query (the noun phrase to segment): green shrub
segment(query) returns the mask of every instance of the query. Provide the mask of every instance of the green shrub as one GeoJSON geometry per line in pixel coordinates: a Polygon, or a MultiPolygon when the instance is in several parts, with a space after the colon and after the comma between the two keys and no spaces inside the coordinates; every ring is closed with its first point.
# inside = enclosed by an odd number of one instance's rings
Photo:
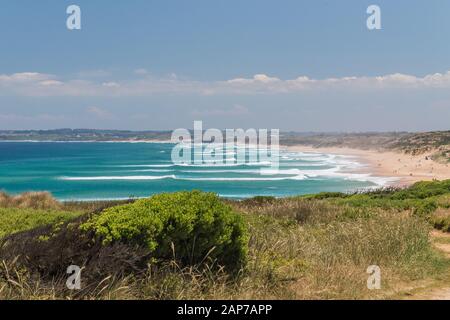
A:
{"type": "Polygon", "coordinates": [[[0,238],[16,233],[47,225],[55,224],[73,219],[77,217],[82,213],[78,212],[71,212],[51,210],[20,209],[15,208],[0,208],[0,238]]]}
{"type": "Polygon", "coordinates": [[[348,194],[348,195],[336,193],[325,193],[309,196],[305,196],[306,199],[325,199],[337,205],[347,205],[352,207],[373,209],[378,208],[385,210],[397,210],[395,211],[411,210],[416,214],[420,216],[426,216],[432,213],[439,207],[448,207],[449,203],[447,198],[450,194],[450,180],[445,180],[441,181],[428,181],[418,182],[408,188],[403,189],[391,188],[386,188],[372,191],[365,193],[348,194]]]}
{"type": "Polygon", "coordinates": [[[431,197],[450,193],[450,180],[444,180],[442,181],[424,181],[418,182],[408,188],[403,190],[396,193],[391,197],[394,199],[412,199],[410,198],[419,199],[423,199],[431,197]]]}
{"type": "Polygon", "coordinates": [[[438,206],[434,201],[430,200],[423,200],[415,207],[413,213],[419,216],[426,216],[434,212],[438,207],[438,206]]]}
{"type": "Polygon", "coordinates": [[[138,200],[134,203],[110,208],[105,210],[99,215],[95,215],[87,222],[81,226],[82,230],[93,230],[102,240],[105,245],[114,242],[120,242],[131,243],[145,246],[150,250],[153,259],[162,260],[174,259],[185,265],[199,264],[207,259],[211,259],[230,270],[236,270],[243,266],[246,259],[248,236],[241,216],[233,212],[231,208],[223,203],[214,193],[191,192],[181,192],[170,194],[159,194],[147,199],[138,200]]]}
{"type": "Polygon", "coordinates": [[[301,196],[301,197],[309,199],[313,199],[320,200],[332,198],[345,198],[349,197],[349,195],[341,192],[322,192],[316,194],[301,196]]]}

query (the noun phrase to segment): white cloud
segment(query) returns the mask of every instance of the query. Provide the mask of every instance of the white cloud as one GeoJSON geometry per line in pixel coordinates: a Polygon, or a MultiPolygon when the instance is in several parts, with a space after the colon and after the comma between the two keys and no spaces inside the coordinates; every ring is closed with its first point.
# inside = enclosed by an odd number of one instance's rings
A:
{"type": "Polygon", "coordinates": [[[234,84],[250,84],[269,83],[278,82],[281,80],[275,77],[270,77],[264,74],[255,74],[252,79],[240,78],[232,79],[227,81],[227,83],[234,84]]]}
{"type": "Polygon", "coordinates": [[[103,85],[101,86],[112,88],[116,88],[121,87],[119,86],[121,85],[116,82],[106,82],[101,84],[103,85]]]}
{"type": "Polygon", "coordinates": [[[405,89],[450,88],[450,71],[445,73],[437,73],[419,77],[411,75],[397,73],[372,77],[358,77],[350,76],[338,78],[314,79],[304,76],[286,80],[264,74],[258,74],[249,78],[238,78],[222,81],[196,81],[177,77],[155,78],[148,77],[120,81],[113,79],[101,82],[84,79],[68,79],[64,80],[54,75],[32,72],[17,73],[0,75],[0,95],[37,96],[148,96],[156,94],[190,94],[205,95],[228,94],[277,94],[308,91],[335,88],[333,89],[360,90],[405,89]]]}
{"type": "Polygon", "coordinates": [[[45,86],[58,86],[63,85],[63,82],[55,80],[46,80],[38,82],[40,85],[45,86]]]}
{"type": "Polygon", "coordinates": [[[9,83],[19,83],[41,81],[51,79],[55,77],[53,76],[48,74],[44,74],[33,72],[24,72],[22,73],[16,73],[9,75],[0,75],[0,83],[8,84],[9,83]]]}

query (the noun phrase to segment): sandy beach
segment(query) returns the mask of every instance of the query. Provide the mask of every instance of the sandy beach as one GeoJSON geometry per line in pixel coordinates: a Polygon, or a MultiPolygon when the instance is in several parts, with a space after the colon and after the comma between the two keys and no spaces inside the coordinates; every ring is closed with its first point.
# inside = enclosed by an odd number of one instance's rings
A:
{"type": "Polygon", "coordinates": [[[407,186],[418,181],[441,180],[450,179],[450,165],[436,162],[430,159],[432,152],[416,156],[406,154],[397,152],[370,150],[365,150],[333,147],[327,148],[317,148],[297,145],[299,146],[285,146],[288,150],[300,152],[304,152],[323,153],[350,156],[355,157],[357,160],[366,165],[359,172],[364,173],[368,173],[374,176],[385,177],[394,177],[398,179],[390,185],[397,186],[407,186]]]}

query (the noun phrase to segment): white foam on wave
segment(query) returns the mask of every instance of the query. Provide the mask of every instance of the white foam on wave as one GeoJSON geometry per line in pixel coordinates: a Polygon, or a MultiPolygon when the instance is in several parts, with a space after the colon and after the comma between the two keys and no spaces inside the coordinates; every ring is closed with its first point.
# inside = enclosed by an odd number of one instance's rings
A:
{"type": "Polygon", "coordinates": [[[294,180],[303,180],[307,178],[308,177],[301,175],[297,175],[299,176],[287,177],[241,177],[232,177],[202,178],[180,177],[175,178],[178,180],[195,181],[273,181],[294,180]]]}
{"type": "Polygon", "coordinates": [[[345,180],[349,181],[353,181],[368,182],[373,183],[379,186],[382,186],[397,180],[397,178],[389,177],[381,177],[373,176],[368,173],[356,173],[341,171],[344,169],[339,166],[333,168],[324,170],[302,170],[301,172],[309,178],[336,178],[345,180]]]}
{"type": "Polygon", "coordinates": [[[131,168],[135,167],[137,168],[141,167],[156,168],[167,168],[175,166],[172,164],[147,164],[143,165],[141,164],[137,165],[138,164],[134,165],[121,165],[117,167],[127,168],[131,168]]]}
{"type": "Polygon", "coordinates": [[[92,181],[113,180],[153,180],[172,179],[176,179],[175,175],[168,175],[164,176],[105,176],[83,177],[60,177],[59,180],[74,181],[92,181]]]}
{"type": "Polygon", "coordinates": [[[172,172],[175,170],[167,169],[140,169],[138,170],[129,170],[132,172],[152,172],[161,173],[168,172],[172,172]]]}
{"type": "MultiPolygon", "coordinates": [[[[201,164],[191,163],[186,163],[164,164],[149,164],[141,165],[143,164],[136,165],[123,165],[117,166],[124,168],[162,168],[185,167],[222,167],[245,166],[270,166],[273,164],[269,161],[254,162],[236,163],[227,163],[223,160],[203,160],[201,164]]],[[[229,162],[236,161],[236,159],[230,158],[225,160],[229,162]]]]}
{"type": "Polygon", "coordinates": [[[193,177],[185,177],[173,175],[167,175],[165,176],[106,176],[84,177],[61,177],[58,179],[68,181],[86,181],[127,180],[156,180],[169,179],[189,181],[273,181],[290,180],[302,180],[306,178],[306,176],[300,175],[289,177],[221,177],[213,178],[201,177],[197,178],[193,177]]]}
{"type": "Polygon", "coordinates": [[[356,173],[351,171],[365,166],[352,157],[330,154],[293,152],[281,153],[281,166],[278,170],[264,167],[273,165],[270,161],[266,161],[241,163],[216,163],[207,161],[200,164],[191,163],[181,164],[146,164],[124,165],[119,167],[130,168],[148,168],[150,169],[132,170],[132,172],[172,172],[178,174],[154,176],[150,175],[122,176],[65,177],[60,177],[61,180],[76,181],[126,180],[158,180],[169,179],[187,181],[271,181],[298,180],[305,180],[307,179],[316,180],[333,178],[351,181],[356,181],[372,183],[378,186],[383,186],[396,180],[396,178],[384,177],[377,177],[367,173],[356,173]],[[257,167],[261,168],[247,169],[227,169],[231,167],[241,167],[239,166],[257,167]],[[200,175],[212,173],[222,174],[221,176],[215,177],[208,176],[204,177],[200,175]],[[226,177],[228,173],[240,174],[238,177],[226,177]],[[317,168],[310,169],[303,168],[306,167],[314,167],[327,166],[323,169],[317,168]],[[200,168],[189,170],[190,167],[200,168]],[[192,174],[186,176],[185,173],[192,174]]]}
{"type": "Polygon", "coordinates": [[[263,172],[267,175],[297,175],[302,173],[302,171],[298,169],[282,169],[278,170],[274,169],[260,169],[256,170],[252,169],[244,169],[240,170],[232,169],[225,170],[221,169],[223,170],[182,170],[178,172],[183,173],[195,173],[199,174],[210,173],[230,173],[253,174],[261,174],[261,172],[263,172]]]}
{"type": "Polygon", "coordinates": [[[195,173],[199,174],[210,173],[233,173],[252,174],[258,174],[262,171],[258,170],[246,169],[239,170],[233,169],[211,170],[205,169],[206,170],[200,169],[198,170],[180,170],[179,173],[195,173]]]}
{"type": "MultiPolygon", "coordinates": [[[[256,162],[236,163],[225,163],[221,162],[215,163],[213,161],[200,164],[183,163],[177,164],[174,166],[185,167],[228,167],[247,166],[270,166],[273,164],[269,161],[256,162]]],[[[234,159],[229,159],[232,160],[234,159]]]]}
{"type": "Polygon", "coordinates": [[[216,156],[217,156],[232,155],[232,156],[236,155],[236,152],[219,152],[215,151],[213,152],[194,152],[193,155],[202,155],[202,156],[206,154],[206,155],[213,154],[216,156]]]}

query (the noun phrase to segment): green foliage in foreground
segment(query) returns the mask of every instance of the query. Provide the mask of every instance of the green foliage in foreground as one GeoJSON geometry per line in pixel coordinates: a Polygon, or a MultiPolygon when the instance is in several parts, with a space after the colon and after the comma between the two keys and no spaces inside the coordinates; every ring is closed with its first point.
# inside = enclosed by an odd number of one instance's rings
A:
{"type": "Polygon", "coordinates": [[[25,208],[26,209],[8,208],[0,208],[0,238],[15,233],[28,230],[47,225],[56,224],[73,219],[79,216],[80,212],[72,212],[52,210],[40,210],[25,208]]]}
{"type": "Polygon", "coordinates": [[[139,200],[131,204],[113,207],[105,210],[100,214],[92,216],[90,220],[82,225],[81,229],[85,231],[93,230],[97,236],[101,238],[105,245],[115,242],[135,243],[146,246],[152,254],[153,258],[166,260],[174,258],[178,261],[192,265],[210,259],[230,269],[238,269],[245,263],[247,251],[248,239],[245,225],[241,216],[233,212],[231,208],[223,203],[216,194],[195,191],[191,192],[181,192],[170,194],[159,194],[147,199],[139,200]]]}
{"type": "Polygon", "coordinates": [[[303,196],[306,199],[325,200],[340,205],[349,205],[353,207],[372,208],[380,208],[386,210],[413,210],[416,215],[427,216],[433,212],[439,207],[444,207],[450,205],[447,201],[450,194],[450,180],[442,181],[427,181],[419,182],[408,188],[404,189],[388,189],[380,190],[364,193],[353,194],[337,193],[321,193],[314,195],[303,196]]]}
{"type": "MultiPolygon", "coordinates": [[[[60,227],[55,231],[42,230],[43,235],[52,234],[47,241],[42,241],[40,232],[17,234],[0,253],[0,257],[8,257],[6,264],[0,264],[0,299],[34,298],[133,299],[326,299],[391,298],[393,293],[414,289],[416,281],[445,277],[449,269],[449,260],[434,248],[430,238],[431,224],[446,231],[450,230],[450,198],[449,181],[418,183],[408,189],[388,189],[359,194],[325,193],[317,195],[277,199],[270,197],[259,197],[242,201],[223,200],[213,194],[197,192],[183,192],[172,194],[163,194],[129,204],[106,203],[96,204],[64,204],[63,208],[92,212],[94,214],[60,227]],[[65,271],[58,263],[73,260],[87,261],[85,266],[92,278],[83,278],[87,290],[66,292],[65,271]],[[383,275],[382,290],[367,291],[367,265],[380,265],[383,275]],[[206,256],[215,259],[221,264],[235,267],[246,262],[238,277],[224,269],[213,268],[206,256]],[[20,278],[4,279],[1,274],[20,275],[20,278]],[[159,263],[147,264],[149,257],[159,258],[159,263]],[[25,247],[19,245],[24,238],[33,244],[25,247]],[[22,269],[27,271],[26,277],[22,277],[22,269]],[[9,271],[3,273],[2,266],[9,271]]],[[[0,221],[1,226],[12,224],[8,221],[0,221]]]]}

